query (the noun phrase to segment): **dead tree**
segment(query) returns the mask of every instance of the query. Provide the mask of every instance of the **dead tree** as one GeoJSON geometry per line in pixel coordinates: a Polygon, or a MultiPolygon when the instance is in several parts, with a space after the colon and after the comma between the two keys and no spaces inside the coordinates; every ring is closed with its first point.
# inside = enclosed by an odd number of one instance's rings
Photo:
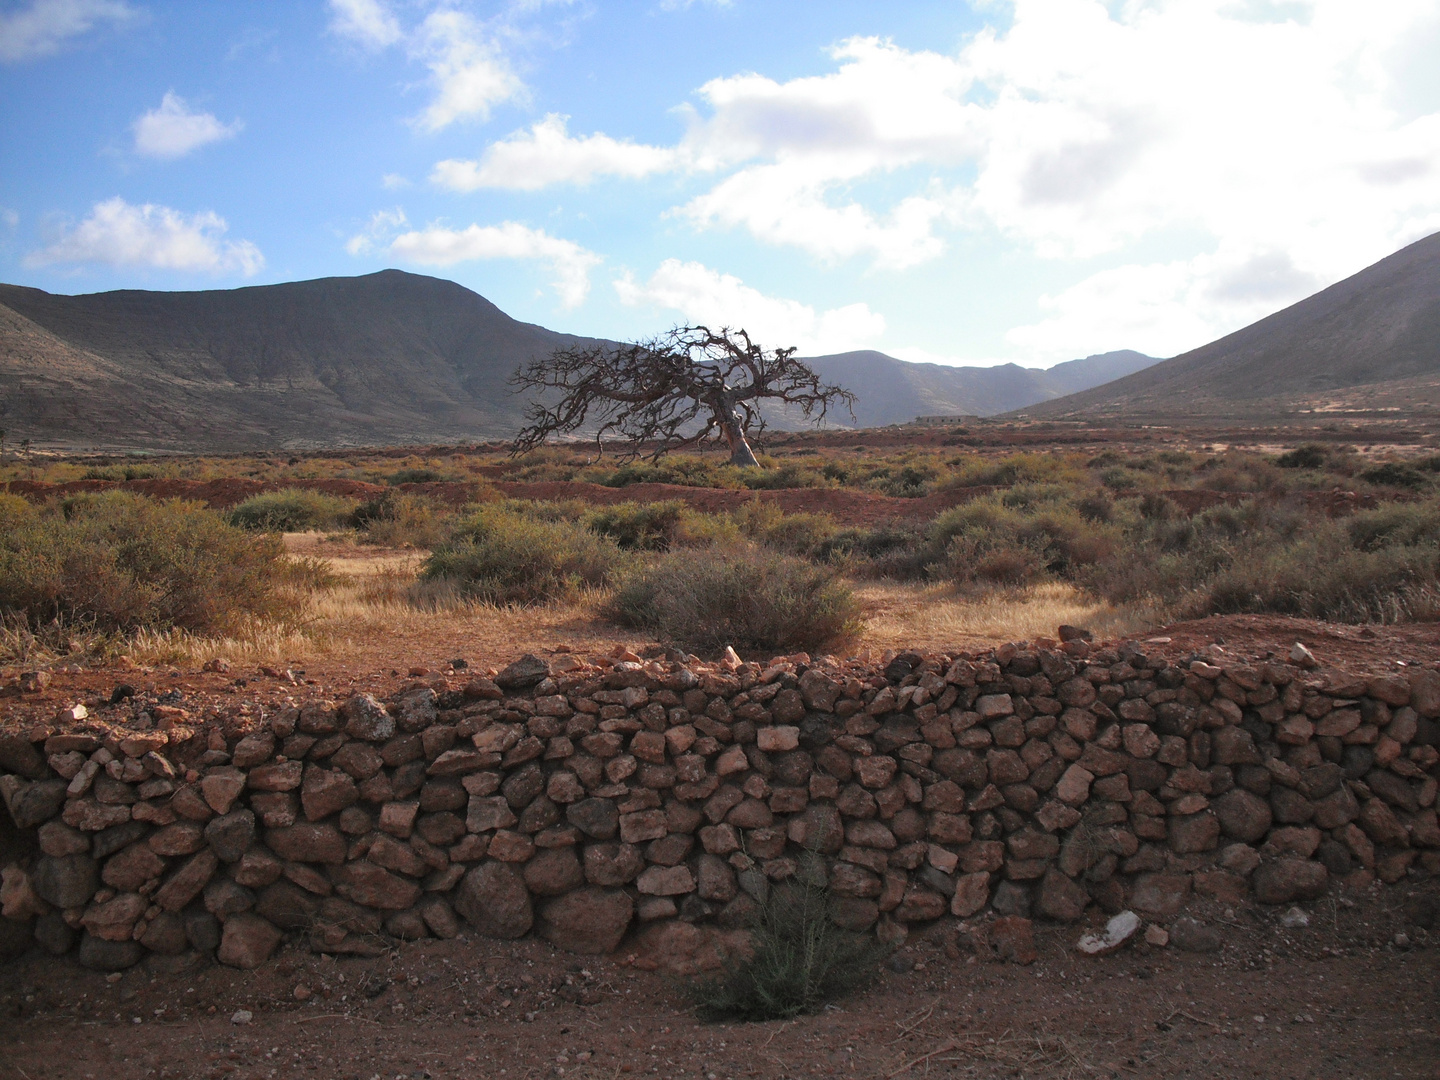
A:
{"type": "Polygon", "coordinates": [[[819,424],[833,405],[844,405],[853,420],[853,395],[843,388],[822,383],[816,373],[794,357],[794,347],[768,351],[753,343],[746,331],[686,326],[650,340],[632,344],[598,344],[562,349],[517,371],[511,381],[520,390],[537,394],[527,410],[528,423],[514,440],[513,452],[521,453],[541,445],[549,436],[591,429],[602,454],[607,438],[627,443],[630,457],[638,456],[645,444],[654,444],[653,457],[712,439],[725,439],[735,466],[758,466],[747,436],[752,431],[764,431],[765,417],[758,406],[765,400],[796,406],[805,417],[819,424]]]}

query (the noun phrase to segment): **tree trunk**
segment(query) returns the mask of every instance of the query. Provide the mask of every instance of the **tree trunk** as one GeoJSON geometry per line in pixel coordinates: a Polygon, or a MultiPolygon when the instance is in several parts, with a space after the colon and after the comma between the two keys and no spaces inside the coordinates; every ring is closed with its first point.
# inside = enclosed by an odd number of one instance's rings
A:
{"type": "Polygon", "coordinates": [[[722,431],[731,451],[730,464],[741,467],[758,467],[759,463],[753,453],[738,418],[733,411],[721,418],[722,431]]]}

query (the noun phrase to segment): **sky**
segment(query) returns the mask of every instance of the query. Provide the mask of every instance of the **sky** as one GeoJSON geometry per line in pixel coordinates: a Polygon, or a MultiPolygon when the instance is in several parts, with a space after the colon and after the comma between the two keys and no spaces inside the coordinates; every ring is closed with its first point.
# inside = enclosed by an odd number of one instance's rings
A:
{"type": "Polygon", "coordinates": [[[1195,348],[1342,279],[1440,226],[1440,0],[489,0],[0,0],[0,280],[61,292],[228,288],[398,268],[461,282],[516,318],[568,332],[634,341],[686,322],[744,327],[760,342],[815,354],[870,348],[912,361],[1040,366],[1125,347],[1164,357],[1195,348]]]}

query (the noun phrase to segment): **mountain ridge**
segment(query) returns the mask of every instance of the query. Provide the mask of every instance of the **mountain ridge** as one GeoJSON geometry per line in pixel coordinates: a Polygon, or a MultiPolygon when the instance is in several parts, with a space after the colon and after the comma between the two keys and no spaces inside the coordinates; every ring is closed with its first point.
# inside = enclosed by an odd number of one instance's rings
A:
{"type": "MultiPolygon", "coordinates": [[[[515,320],[485,298],[454,282],[391,269],[367,275],[193,292],[125,290],[71,296],[0,283],[0,425],[38,441],[197,450],[234,450],[479,440],[510,437],[523,423],[524,402],[507,383],[517,366],[566,346],[603,340],[564,334],[515,320]]],[[[1057,375],[1011,365],[985,369],[909,363],[878,352],[862,352],[812,358],[822,377],[857,391],[857,424],[875,426],[908,421],[918,415],[995,413],[1037,402],[1136,363],[1152,362],[1138,354],[1108,354],[1060,366],[1057,375]]]]}

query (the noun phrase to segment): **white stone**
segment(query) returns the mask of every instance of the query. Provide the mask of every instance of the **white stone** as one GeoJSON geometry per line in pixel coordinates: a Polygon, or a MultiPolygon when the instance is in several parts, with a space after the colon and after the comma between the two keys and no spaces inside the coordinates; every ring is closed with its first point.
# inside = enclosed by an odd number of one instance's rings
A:
{"type": "Polygon", "coordinates": [[[1135,935],[1141,924],[1139,916],[1128,910],[1115,915],[1108,921],[1103,932],[1085,934],[1077,941],[1076,949],[1088,956],[1101,956],[1115,951],[1122,947],[1135,935]]]}

